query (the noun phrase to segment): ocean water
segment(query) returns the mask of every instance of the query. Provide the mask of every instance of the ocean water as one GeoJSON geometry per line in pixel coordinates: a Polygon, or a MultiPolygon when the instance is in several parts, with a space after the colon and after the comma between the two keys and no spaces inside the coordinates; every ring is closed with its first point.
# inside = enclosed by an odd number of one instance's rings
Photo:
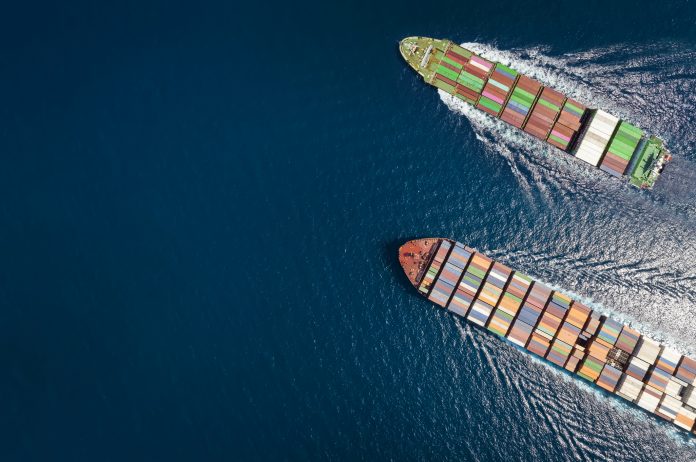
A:
{"type": "Polygon", "coordinates": [[[1,377],[0,459],[9,461],[238,460],[460,460],[485,461],[696,460],[695,439],[447,314],[418,296],[401,273],[396,252],[403,240],[427,236],[452,237],[585,300],[686,353],[696,354],[696,71],[696,7],[690,2],[604,2],[558,3],[512,2],[427,5],[422,2],[268,3],[209,2],[202,4],[148,1],[106,5],[83,2],[7,6],[0,32],[0,147],[4,166],[0,171],[0,351],[1,377]],[[666,139],[674,157],[652,192],[635,190],[474,111],[459,106],[426,85],[401,61],[396,44],[406,35],[446,36],[508,63],[592,105],[598,105],[666,139]]]}

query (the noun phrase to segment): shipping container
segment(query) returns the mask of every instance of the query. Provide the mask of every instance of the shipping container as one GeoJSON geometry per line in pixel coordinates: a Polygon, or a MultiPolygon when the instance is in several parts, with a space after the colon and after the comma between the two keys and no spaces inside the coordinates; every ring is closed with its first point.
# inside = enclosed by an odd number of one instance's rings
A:
{"type": "Polygon", "coordinates": [[[684,388],[688,385],[679,379],[671,376],[665,389],[665,393],[669,395],[677,398],[681,398],[682,392],[683,394],[684,388]]]}
{"type": "Polygon", "coordinates": [[[518,79],[502,114],[501,119],[518,128],[522,127],[531,108],[535,103],[541,87],[540,83],[526,76],[520,75],[518,79]]]}
{"type": "Polygon", "coordinates": [[[622,331],[616,343],[616,347],[621,349],[629,354],[632,354],[640,338],[640,334],[635,330],[627,326],[623,326],[622,331]]]}
{"type": "Polygon", "coordinates": [[[605,341],[609,346],[613,346],[616,342],[618,338],[623,326],[619,323],[611,319],[607,318],[604,322],[598,334],[598,338],[605,341]]]}
{"type": "Polygon", "coordinates": [[[662,351],[660,355],[657,360],[656,366],[671,375],[675,373],[676,369],[681,357],[681,355],[672,349],[665,347],[662,351]]]}
{"type": "Polygon", "coordinates": [[[575,356],[569,356],[567,361],[565,365],[565,369],[573,373],[577,371],[579,364],[579,363],[582,359],[575,356]]]}
{"type": "Polygon", "coordinates": [[[628,400],[635,402],[638,398],[644,386],[643,382],[627,374],[623,374],[617,393],[618,394],[628,400]]]}
{"type": "Polygon", "coordinates": [[[580,369],[577,373],[580,376],[591,382],[595,382],[598,378],[605,364],[605,362],[591,356],[587,356],[584,361],[580,369]]]}
{"type": "Polygon", "coordinates": [[[551,348],[547,354],[547,359],[560,367],[564,367],[572,351],[572,344],[569,344],[557,338],[551,345],[551,348]]]}
{"type": "Polygon", "coordinates": [[[650,365],[654,364],[661,350],[660,344],[653,340],[642,336],[641,341],[640,341],[634,354],[637,358],[641,359],[650,365]]]}
{"type": "Polygon", "coordinates": [[[619,379],[621,378],[622,372],[618,369],[608,364],[604,366],[604,367],[597,381],[597,385],[606,390],[613,393],[617,386],[619,379]]]}
{"type": "Polygon", "coordinates": [[[428,270],[419,287],[419,291],[425,294],[429,292],[433,282],[438,273],[443,262],[452,246],[448,241],[442,241],[428,270]]]}
{"type": "Polygon", "coordinates": [[[492,306],[484,302],[479,298],[474,304],[467,317],[469,321],[482,327],[485,327],[490,316],[493,310],[492,306]]]}
{"type": "Polygon", "coordinates": [[[561,324],[561,319],[550,312],[548,308],[547,308],[540,319],[536,330],[539,335],[543,336],[550,341],[555,337],[558,330],[561,324]]]}
{"type": "Polygon", "coordinates": [[[531,336],[529,340],[528,344],[526,348],[530,351],[544,358],[550,346],[550,341],[545,337],[541,335],[537,332],[534,332],[531,336]]]}
{"type": "Polygon", "coordinates": [[[477,295],[479,290],[488,270],[492,263],[492,260],[478,253],[473,253],[465,271],[462,276],[456,291],[448,307],[449,310],[466,317],[472,302],[477,295]]]}
{"type": "Polygon", "coordinates": [[[453,265],[463,270],[465,269],[469,262],[469,260],[474,251],[471,249],[459,243],[457,243],[454,247],[449,257],[449,262],[453,265]]]}
{"type": "Polygon", "coordinates": [[[591,312],[591,310],[580,302],[574,301],[571,306],[566,320],[569,323],[580,329],[583,329],[591,312]]]}
{"type": "Polygon", "coordinates": [[[606,361],[609,352],[611,347],[607,345],[599,338],[595,338],[590,344],[588,350],[591,355],[599,360],[606,361]]]}
{"type": "Polygon", "coordinates": [[[509,341],[521,347],[525,347],[533,329],[533,327],[519,320],[517,320],[510,331],[507,337],[509,341]]]}
{"type": "Polygon", "coordinates": [[[622,176],[625,172],[634,153],[643,135],[643,131],[625,121],[621,121],[616,132],[611,141],[608,148],[607,153],[601,165],[601,169],[615,176],[622,176]]]}
{"type": "Polygon", "coordinates": [[[572,99],[568,98],[565,102],[558,119],[557,124],[560,124],[575,132],[579,130],[581,126],[581,121],[586,111],[587,107],[572,99]]]}
{"type": "Polygon", "coordinates": [[[649,375],[648,379],[646,383],[661,392],[664,392],[666,388],[670,378],[670,374],[657,367],[655,367],[649,375]]]}
{"type": "Polygon", "coordinates": [[[678,411],[677,415],[674,421],[675,424],[683,429],[688,431],[695,427],[696,419],[696,412],[693,411],[682,406],[678,411]]]}
{"type": "Polygon", "coordinates": [[[647,372],[650,367],[649,363],[635,356],[633,356],[630,361],[626,370],[626,373],[631,376],[638,380],[642,381],[647,373],[647,372]]]}
{"type": "Polygon", "coordinates": [[[512,322],[516,316],[523,301],[530,287],[530,277],[518,272],[513,272],[509,281],[488,328],[492,331],[502,336],[506,336],[510,328],[512,322]]]}
{"type": "Polygon", "coordinates": [[[581,332],[581,329],[567,321],[562,324],[562,326],[558,333],[557,338],[562,341],[570,345],[574,345],[576,342],[581,332]]]}
{"type": "Polygon", "coordinates": [[[657,408],[656,413],[659,416],[671,422],[676,418],[678,412],[681,408],[681,401],[673,397],[668,395],[664,395],[660,403],[657,408]]]}
{"type": "Polygon", "coordinates": [[[683,357],[675,375],[686,383],[689,384],[696,385],[696,360],[690,359],[692,358],[683,357]]]}
{"type": "Polygon", "coordinates": [[[546,140],[566,98],[560,93],[547,87],[544,87],[536,103],[524,128],[525,131],[542,140],[546,140]]]}
{"type": "Polygon", "coordinates": [[[518,74],[516,71],[501,64],[497,63],[483,90],[480,98],[477,107],[490,114],[496,117],[500,114],[501,110],[504,105],[506,100],[512,89],[518,74]]]}
{"type": "Polygon", "coordinates": [[[588,128],[578,146],[575,156],[580,159],[596,167],[600,162],[615,128],[619,121],[619,119],[601,110],[597,110],[589,124],[588,128]]]}
{"type": "Polygon", "coordinates": [[[650,412],[655,412],[656,409],[663,395],[661,392],[648,385],[646,385],[643,389],[636,403],[639,406],[650,412]]]}

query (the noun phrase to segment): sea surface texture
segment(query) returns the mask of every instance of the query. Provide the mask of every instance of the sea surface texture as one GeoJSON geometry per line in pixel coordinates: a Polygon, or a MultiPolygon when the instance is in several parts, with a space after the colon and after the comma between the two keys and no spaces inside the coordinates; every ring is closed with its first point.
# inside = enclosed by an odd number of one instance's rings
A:
{"type": "Polygon", "coordinates": [[[396,249],[407,239],[432,236],[453,238],[569,293],[687,354],[696,354],[696,9],[694,2],[615,1],[549,2],[235,2],[146,1],[6,4],[0,30],[0,388],[0,461],[452,460],[457,461],[696,461],[695,438],[560,371],[451,315],[418,296],[399,268],[396,249]],[[398,53],[398,40],[409,35],[445,36],[529,74],[587,104],[600,107],[666,139],[674,157],[652,192],[640,191],[492,119],[443,97],[408,68],[398,53]]]}

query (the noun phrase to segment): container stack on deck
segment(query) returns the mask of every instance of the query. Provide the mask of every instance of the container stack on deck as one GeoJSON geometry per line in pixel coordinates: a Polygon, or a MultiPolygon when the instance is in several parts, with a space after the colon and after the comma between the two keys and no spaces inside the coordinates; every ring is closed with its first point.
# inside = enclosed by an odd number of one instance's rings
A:
{"type": "Polygon", "coordinates": [[[608,145],[614,131],[619,121],[619,119],[601,110],[597,110],[589,124],[588,128],[584,136],[580,141],[575,156],[580,159],[594,166],[598,166],[608,145]]]}
{"type": "Polygon", "coordinates": [[[459,243],[441,240],[440,245],[419,287],[421,293],[437,304],[492,332],[564,369],[577,374],[607,391],[618,395],[688,431],[695,431],[696,411],[696,360],[686,357],[642,335],[635,330],[597,313],[566,295],[509,268],[459,243]]]}
{"type": "Polygon", "coordinates": [[[518,128],[523,128],[525,122],[537,98],[538,94],[542,87],[540,83],[535,80],[523,75],[520,75],[506,106],[502,114],[501,119],[518,128]]]}
{"type": "Polygon", "coordinates": [[[608,148],[608,150],[599,168],[615,176],[620,177],[625,173],[631,159],[643,135],[642,130],[622,120],[617,131],[608,148]]]}
{"type": "Polygon", "coordinates": [[[485,87],[477,105],[478,108],[496,117],[498,117],[510,93],[518,75],[516,71],[501,64],[497,63],[494,70],[485,87]]]}
{"type": "Polygon", "coordinates": [[[587,108],[574,100],[568,98],[563,105],[562,109],[557,120],[554,125],[548,140],[549,143],[565,151],[571,146],[574,139],[581,128],[581,122],[587,108]]]}
{"type": "Polygon", "coordinates": [[[504,65],[486,60],[468,50],[453,43],[442,41],[438,46],[443,49],[435,49],[427,63],[428,81],[435,86],[460,99],[566,152],[574,152],[575,156],[617,177],[629,174],[632,184],[640,187],[651,186],[658,174],[651,173],[653,162],[659,158],[663,146],[656,141],[643,150],[640,143],[644,134],[640,129],[601,110],[590,111],[582,104],[504,65]]]}
{"type": "Polygon", "coordinates": [[[565,100],[564,95],[545,86],[540,96],[537,103],[534,108],[530,117],[525,126],[525,131],[542,140],[546,140],[549,135],[549,132],[557,117],[565,100]]]}

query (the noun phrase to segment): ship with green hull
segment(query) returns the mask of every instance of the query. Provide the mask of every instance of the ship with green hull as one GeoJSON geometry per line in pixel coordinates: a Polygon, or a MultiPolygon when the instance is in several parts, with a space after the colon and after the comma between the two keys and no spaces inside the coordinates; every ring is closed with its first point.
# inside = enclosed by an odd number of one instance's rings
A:
{"type": "Polygon", "coordinates": [[[559,149],[616,177],[626,179],[633,185],[640,188],[651,189],[671,156],[660,137],[646,135],[641,129],[602,110],[590,108],[501,63],[490,61],[448,40],[419,37],[408,37],[400,42],[400,52],[409,65],[421,75],[426,82],[496,118],[500,119],[559,149]]]}

